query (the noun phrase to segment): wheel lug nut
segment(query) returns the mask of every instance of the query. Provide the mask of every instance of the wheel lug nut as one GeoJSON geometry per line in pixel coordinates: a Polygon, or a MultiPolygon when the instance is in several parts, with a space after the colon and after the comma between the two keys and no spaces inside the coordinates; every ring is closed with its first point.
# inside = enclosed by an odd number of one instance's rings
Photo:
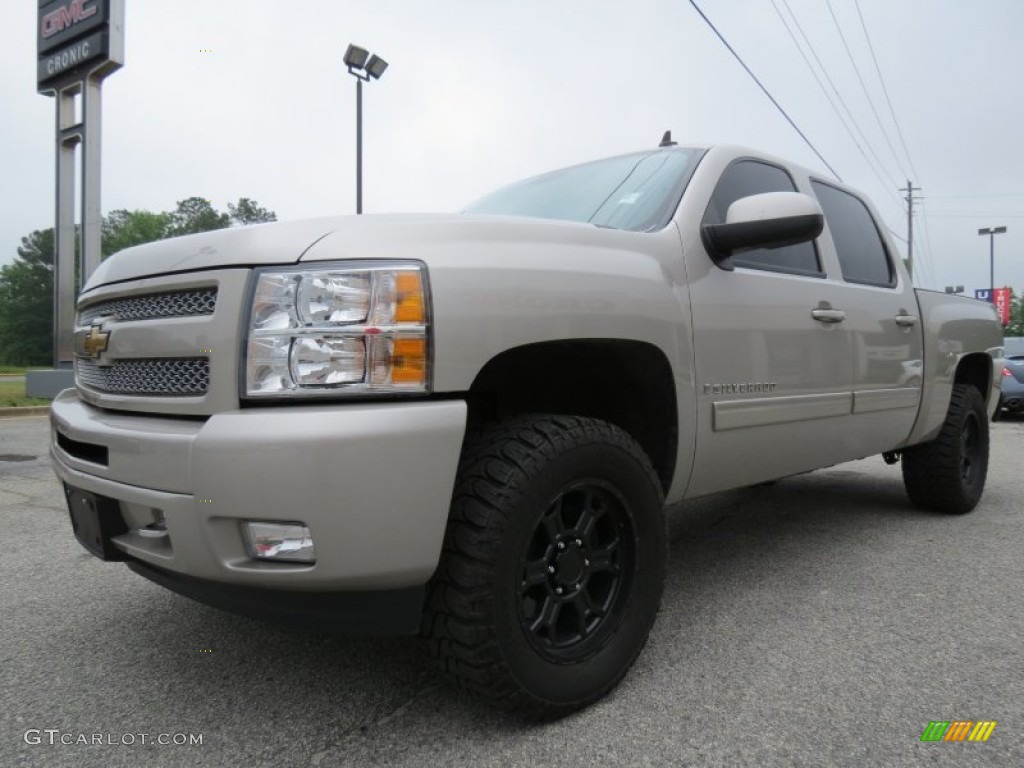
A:
{"type": "Polygon", "coordinates": [[[577,538],[576,540],[575,538],[575,544],[578,546],[582,546],[582,542],[581,539],[577,538]]]}
{"type": "Polygon", "coordinates": [[[550,564],[547,568],[547,572],[550,574],[552,574],[556,571],[555,570],[554,566],[550,566],[550,564]]]}
{"type": "Polygon", "coordinates": [[[584,559],[584,566],[589,566],[590,564],[590,563],[589,559],[584,559]]]}
{"type": "Polygon", "coordinates": [[[561,587],[556,587],[555,592],[560,595],[563,593],[563,588],[561,587]]]}
{"type": "Polygon", "coordinates": [[[581,585],[580,583],[576,583],[575,585],[575,589],[578,590],[580,589],[581,585]]]}
{"type": "Polygon", "coordinates": [[[564,550],[566,546],[564,542],[560,541],[557,544],[557,548],[560,550],[564,550]]]}

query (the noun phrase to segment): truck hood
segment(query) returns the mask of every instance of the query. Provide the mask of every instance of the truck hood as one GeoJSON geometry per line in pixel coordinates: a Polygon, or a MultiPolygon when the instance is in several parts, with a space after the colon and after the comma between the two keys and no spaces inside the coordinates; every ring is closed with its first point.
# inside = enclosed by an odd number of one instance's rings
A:
{"type": "Polygon", "coordinates": [[[89,279],[84,291],[106,284],[170,273],[195,271],[226,266],[234,266],[295,263],[305,250],[336,227],[341,217],[332,217],[284,223],[275,223],[218,230],[162,240],[125,249],[104,260],[89,279]]]}
{"type": "Polygon", "coordinates": [[[504,244],[556,243],[601,247],[614,246],[636,248],[638,233],[606,229],[574,222],[513,217],[452,214],[389,214],[335,217],[225,229],[153,242],[120,251],[101,263],[87,283],[86,291],[102,285],[158,275],[237,266],[259,266],[325,260],[369,258],[420,258],[429,261],[429,254],[446,245],[470,246],[474,243],[486,244],[489,250],[504,244]]]}

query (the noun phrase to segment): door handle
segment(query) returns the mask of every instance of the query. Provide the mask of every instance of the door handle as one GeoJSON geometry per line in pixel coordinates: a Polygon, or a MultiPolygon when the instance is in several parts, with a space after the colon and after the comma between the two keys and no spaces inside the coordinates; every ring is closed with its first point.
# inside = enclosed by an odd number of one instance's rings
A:
{"type": "Polygon", "coordinates": [[[916,316],[908,315],[896,315],[895,320],[896,324],[902,327],[912,327],[918,325],[918,319],[916,316]]]}
{"type": "Polygon", "coordinates": [[[811,311],[811,316],[816,320],[827,323],[837,323],[841,322],[845,319],[846,315],[843,310],[818,308],[811,311]]]}

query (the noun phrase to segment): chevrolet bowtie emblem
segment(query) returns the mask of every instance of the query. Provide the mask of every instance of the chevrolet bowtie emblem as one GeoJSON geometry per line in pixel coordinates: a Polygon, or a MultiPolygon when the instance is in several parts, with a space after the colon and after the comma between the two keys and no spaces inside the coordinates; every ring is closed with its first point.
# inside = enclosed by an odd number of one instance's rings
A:
{"type": "Polygon", "coordinates": [[[109,342],[110,332],[101,331],[101,325],[94,325],[87,331],[79,331],[75,336],[75,341],[76,353],[80,356],[94,358],[98,358],[102,352],[106,350],[109,342]]]}

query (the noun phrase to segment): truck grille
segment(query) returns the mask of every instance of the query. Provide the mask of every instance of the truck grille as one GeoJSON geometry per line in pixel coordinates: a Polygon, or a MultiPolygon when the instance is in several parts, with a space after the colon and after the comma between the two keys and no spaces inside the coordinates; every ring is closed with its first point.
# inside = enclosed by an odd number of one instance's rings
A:
{"type": "Polygon", "coordinates": [[[100,366],[88,359],[80,358],[74,363],[78,383],[96,391],[129,395],[196,396],[207,394],[210,378],[209,361],[205,358],[129,359],[116,361],[112,366],[100,366]]]}
{"type": "Polygon", "coordinates": [[[134,296],[101,301],[83,308],[79,313],[78,324],[83,325],[89,324],[99,318],[107,318],[122,321],[206,315],[213,314],[217,298],[217,288],[200,289],[134,296]]]}

